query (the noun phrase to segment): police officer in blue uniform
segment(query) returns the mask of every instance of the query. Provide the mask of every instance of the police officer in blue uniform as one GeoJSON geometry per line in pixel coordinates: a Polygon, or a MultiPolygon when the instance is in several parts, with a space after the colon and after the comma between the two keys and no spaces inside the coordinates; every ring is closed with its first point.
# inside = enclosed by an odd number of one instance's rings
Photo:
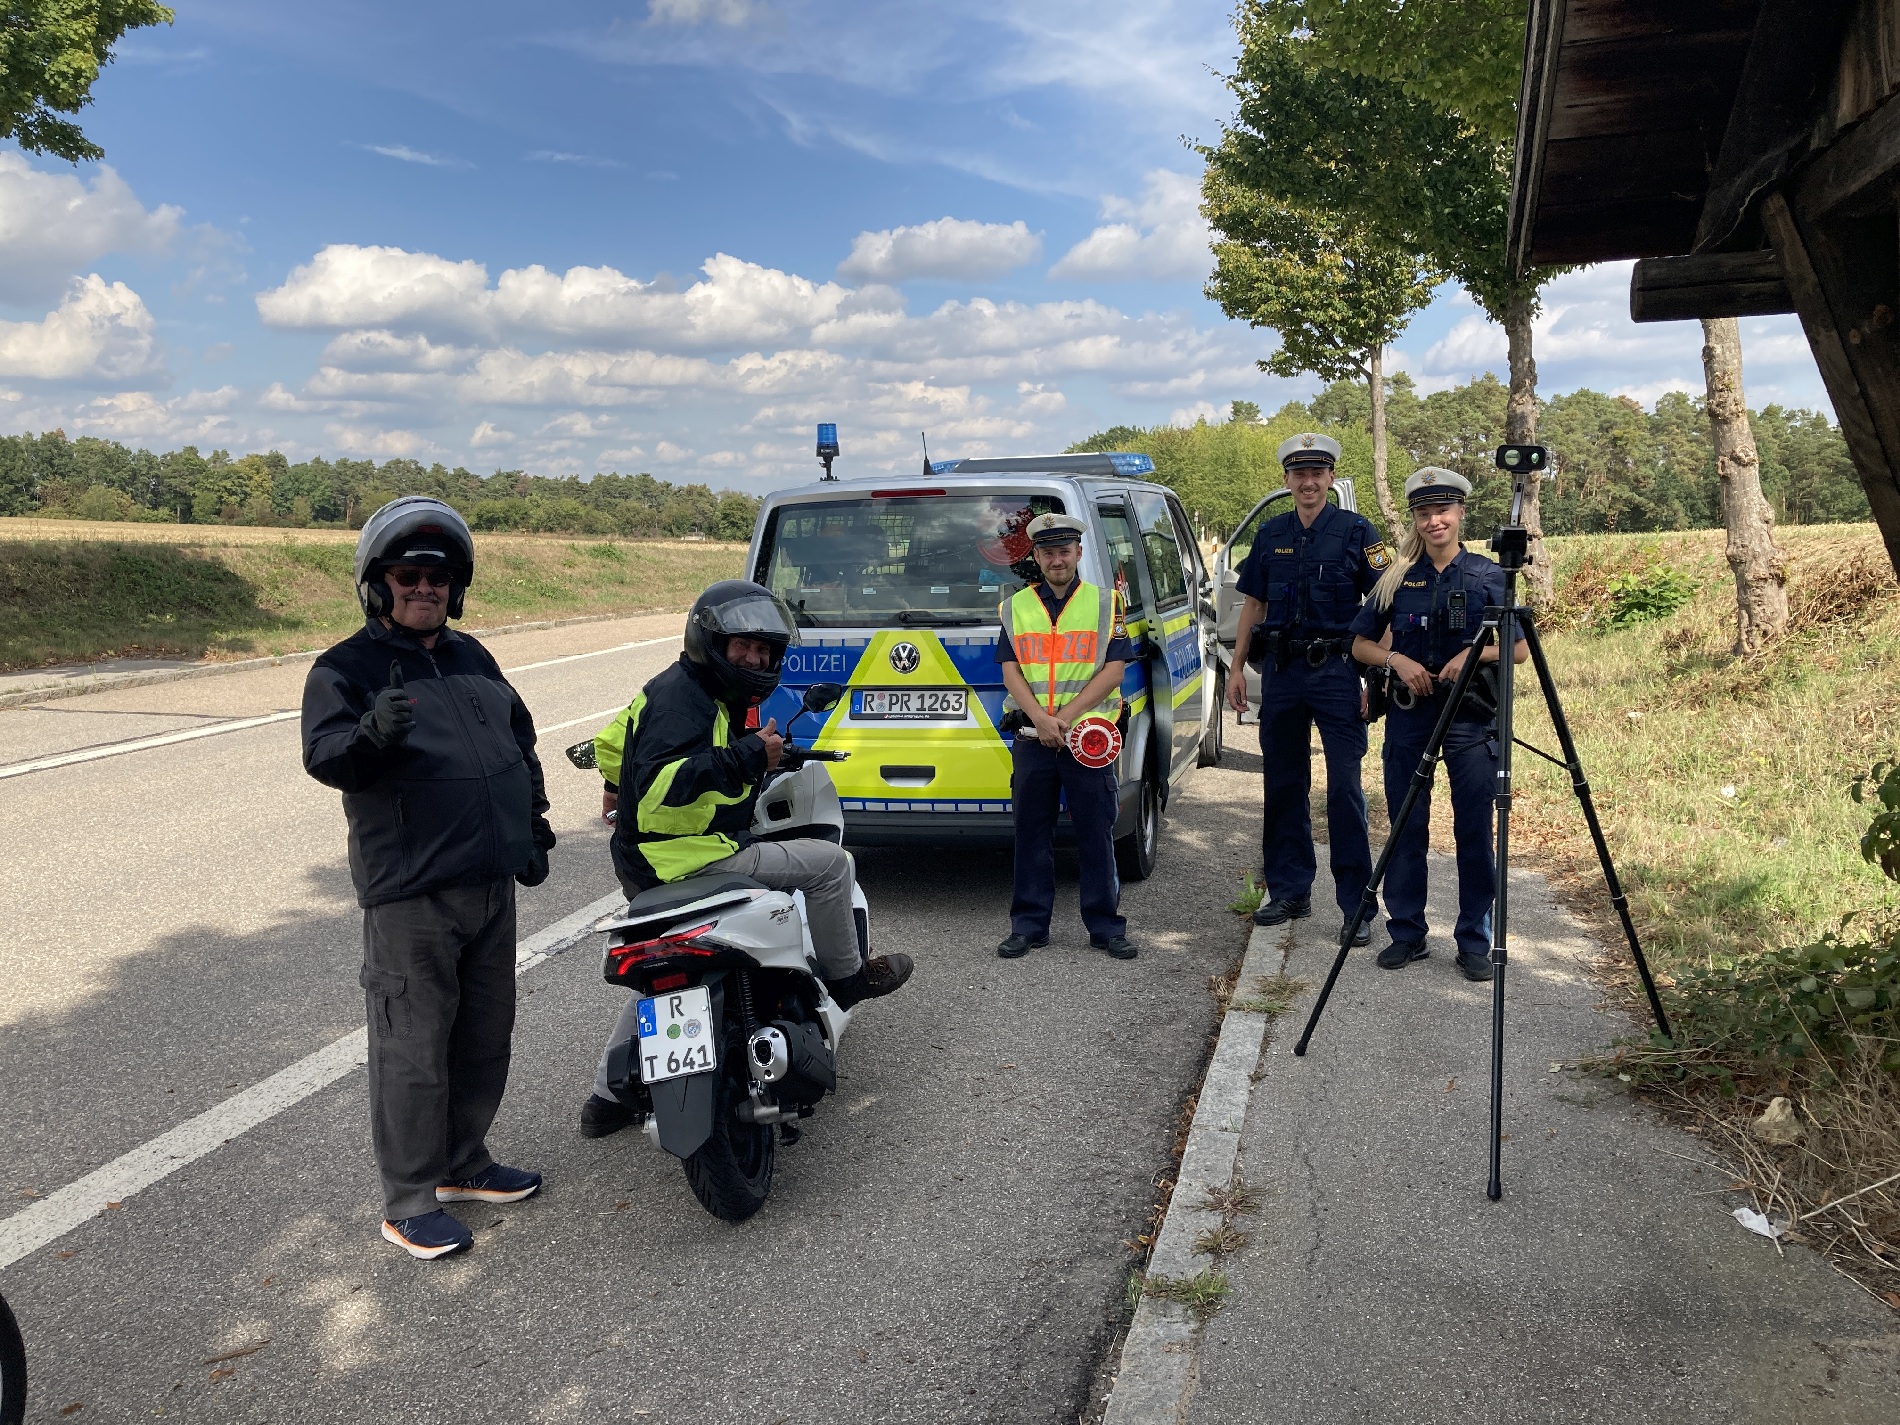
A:
{"type": "MultiPolygon", "coordinates": [[[[1503,604],[1507,584],[1498,564],[1463,547],[1460,536],[1469,482],[1454,471],[1425,466],[1406,480],[1405,491],[1412,522],[1394,558],[1352,623],[1354,658],[1389,675],[1392,694],[1384,750],[1384,783],[1389,813],[1399,808],[1488,607],[1503,604]]],[[[1487,680],[1482,671],[1447,733],[1440,760],[1447,771],[1452,801],[1459,909],[1454,932],[1457,968],[1470,981],[1491,980],[1490,917],[1495,891],[1492,827],[1498,749],[1494,702],[1477,696],[1487,680]]],[[[1431,793],[1426,788],[1397,839],[1383,884],[1391,943],[1376,956],[1381,968],[1396,969],[1429,955],[1425,906],[1431,793]]],[[[1519,631],[1513,661],[1523,662],[1529,652],[1519,631]]],[[[1483,661],[1496,662],[1497,644],[1484,648],[1483,661]]]]}
{"type": "Polygon", "coordinates": [[[1360,768],[1368,746],[1361,681],[1351,651],[1350,625],[1362,599],[1389,562],[1388,550],[1369,521],[1328,501],[1340,447],[1331,437],[1309,432],[1283,441],[1277,452],[1294,507],[1262,524],[1237,584],[1244,598],[1226,698],[1238,714],[1248,710],[1246,681],[1239,671],[1251,657],[1261,673],[1260,737],[1264,768],[1263,858],[1266,895],[1253,921],[1268,927],[1309,915],[1316,868],[1310,815],[1311,729],[1317,724],[1327,767],[1329,856],[1337,903],[1348,918],[1362,897],[1372,869],[1360,768]]]}

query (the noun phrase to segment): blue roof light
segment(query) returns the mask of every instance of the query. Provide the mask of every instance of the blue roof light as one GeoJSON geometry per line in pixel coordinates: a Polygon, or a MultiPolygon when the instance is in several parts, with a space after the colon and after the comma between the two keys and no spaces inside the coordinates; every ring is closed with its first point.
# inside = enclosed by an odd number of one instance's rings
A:
{"type": "Polygon", "coordinates": [[[930,463],[931,473],[940,475],[954,472],[961,461],[957,460],[948,460],[946,461],[934,461],[930,463]]]}
{"type": "Polygon", "coordinates": [[[1106,455],[1117,474],[1125,476],[1141,476],[1153,474],[1156,468],[1150,456],[1144,454],[1117,452],[1111,452],[1106,455]]]}

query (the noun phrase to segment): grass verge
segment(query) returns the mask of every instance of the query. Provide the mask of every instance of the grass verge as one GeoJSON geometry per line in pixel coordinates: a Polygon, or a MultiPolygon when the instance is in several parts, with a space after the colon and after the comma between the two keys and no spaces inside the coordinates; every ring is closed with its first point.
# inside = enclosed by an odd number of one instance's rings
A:
{"type": "MultiPolygon", "coordinates": [[[[107,529],[113,537],[77,537],[54,521],[0,520],[0,671],[119,657],[170,657],[217,660],[284,653],[329,645],[361,626],[351,575],[355,536],[344,532],[231,530],[208,526],[149,526],[107,529]]],[[[489,627],[548,618],[681,607],[709,583],[737,574],[743,554],[738,546],[696,542],[648,542],[477,535],[477,577],[469,592],[465,619],[470,626],[489,627]]]]}

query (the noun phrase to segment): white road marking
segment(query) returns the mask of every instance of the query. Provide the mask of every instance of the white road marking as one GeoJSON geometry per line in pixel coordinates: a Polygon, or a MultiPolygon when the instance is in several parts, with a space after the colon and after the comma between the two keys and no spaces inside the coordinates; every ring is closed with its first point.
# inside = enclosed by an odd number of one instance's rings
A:
{"type": "MultiPolygon", "coordinates": [[[[61,1237],[114,1204],[118,1204],[329,1086],[366,1062],[366,1030],[357,1030],[132,1150],[0,1222],[0,1268],[4,1268],[61,1237]]],[[[521,975],[581,941],[599,918],[625,905],[625,897],[616,892],[585,906],[517,945],[516,974],[521,975]]]]}
{"type": "Polygon", "coordinates": [[[621,704],[608,709],[564,722],[536,728],[537,735],[556,732],[584,723],[600,721],[610,717],[619,712],[625,705],[621,704]]]}
{"type": "MultiPolygon", "coordinates": [[[[300,711],[287,711],[253,718],[240,719],[33,760],[0,768],[0,780],[28,774],[281,722],[300,717],[300,711]]],[[[584,659],[677,641],[679,635],[664,638],[632,642],[597,651],[560,657],[501,670],[506,674],[513,674],[584,659]]],[[[542,731],[557,731],[617,711],[617,707],[602,713],[554,725],[542,731]]]]}
{"type": "Polygon", "coordinates": [[[281,722],[300,717],[300,711],[288,711],[257,717],[230,721],[29,761],[0,768],[0,780],[56,768],[281,722]]]}

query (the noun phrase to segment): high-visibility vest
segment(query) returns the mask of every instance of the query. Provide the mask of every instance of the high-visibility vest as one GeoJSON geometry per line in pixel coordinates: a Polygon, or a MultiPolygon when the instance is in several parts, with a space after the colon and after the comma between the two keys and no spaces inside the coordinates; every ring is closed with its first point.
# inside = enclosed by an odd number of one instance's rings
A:
{"type": "MultiPolygon", "coordinates": [[[[1052,715],[1081,692],[1107,662],[1106,653],[1115,628],[1115,595],[1112,591],[1081,581],[1054,622],[1035,587],[1025,587],[999,606],[999,617],[1013,647],[1022,675],[1045,711],[1052,715]]],[[[1120,714],[1122,701],[1119,687],[1112,689],[1092,712],[1114,721],[1120,714]]]]}
{"type": "MultiPolygon", "coordinates": [[[[623,796],[618,816],[632,822],[631,849],[646,861],[660,881],[672,883],[736,852],[739,843],[731,836],[712,829],[713,820],[721,808],[742,802],[750,793],[750,788],[735,796],[709,790],[685,805],[671,805],[665,800],[684,761],[683,757],[662,766],[636,803],[623,796]]],[[[643,691],[598,734],[595,741],[597,765],[609,784],[618,784],[627,750],[636,737],[647,700],[643,691]]],[[[722,703],[715,707],[713,745],[721,748],[730,745],[728,710],[722,703]]]]}

